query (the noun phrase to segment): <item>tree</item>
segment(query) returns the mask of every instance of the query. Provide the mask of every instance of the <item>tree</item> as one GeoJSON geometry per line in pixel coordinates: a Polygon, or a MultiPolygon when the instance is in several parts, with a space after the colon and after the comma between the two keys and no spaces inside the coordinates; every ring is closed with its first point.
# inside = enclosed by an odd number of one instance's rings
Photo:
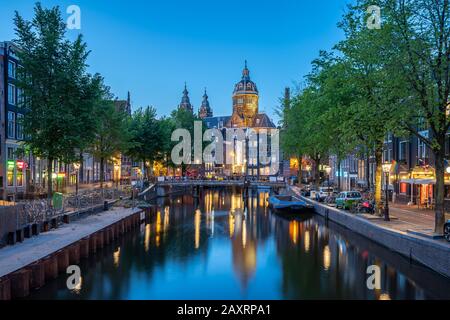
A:
{"type": "MultiPolygon", "coordinates": [[[[185,129],[189,131],[191,137],[194,137],[194,125],[195,121],[200,121],[202,120],[192,113],[192,112],[182,108],[178,108],[171,113],[171,120],[173,129],[185,129]]],[[[182,176],[186,175],[186,164],[181,164],[182,176]]],[[[193,154],[193,144],[191,144],[192,149],[190,154],[193,154]]],[[[171,150],[175,143],[171,143],[171,150]]],[[[205,129],[203,125],[203,130],[205,129]]]]}
{"type": "Polygon", "coordinates": [[[403,123],[406,129],[425,143],[434,155],[436,179],[435,192],[435,233],[442,234],[445,221],[444,195],[445,189],[444,179],[445,175],[445,154],[446,137],[450,127],[449,109],[450,81],[450,5],[449,0],[381,0],[385,23],[392,27],[389,51],[396,54],[391,56],[389,73],[397,76],[397,86],[402,86],[398,91],[403,95],[399,102],[397,107],[404,111],[404,119],[403,123]],[[429,137],[423,132],[430,132],[429,137]]]}
{"type": "Polygon", "coordinates": [[[97,104],[96,107],[94,116],[98,119],[98,125],[95,132],[95,138],[90,148],[92,155],[100,160],[100,183],[103,188],[105,164],[112,159],[112,157],[127,151],[129,147],[134,145],[130,142],[131,138],[131,134],[128,125],[128,117],[124,110],[117,109],[109,94],[107,94],[108,89],[105,89],[105,93],[104,100],[97,104]]]}
{"type": "Polygon", "coordinates": [[[382,184],[382,159],[384,143],[388,134],[398,131],[400,114],[396,107],[398,99],[397,91],[392,90],[392,82],[386,64],[390,60],[389,53],[385,48],[390,38],[390,30],[387,26],[380,30],[374,30],[367,28],[368,15],[366,11],[369,6],[369,1],[357,1],[356,5],[350,7],[350,11],[345,15],[340,27],[344,30],[346,38],[335,47],[341,52],[341,59],[346,69],[346,83],[353,91],[352,99],[344,111],[345,116],[340,124],[344,138],[349,143],[374,153],[376,165],[375,184],[375,200],[381,212],[382,184]]]}
{"type": "Polygon", "coordinates": [[[19,49],[17,53],[21,66],[18,70],[18,87],[22,89],[26,100],[26,110],[23,122],[25,133],[27,137],[26,144],[33,154],[47,159],[48,197],[52,197],[52,183],[53,161],[58,159],[67,163],[75,159],[75,150],[85,147],[92,137],[90,133],[95,125],[92,115],[94,105],[99,96],[100,77],[86,74],[86,61],[88,53],[81,36],[72,42],[64,39],[66,27],[58,7],[50,9],[44,9],[38,2],[35,6],[35,15],[32,21],[26,21],[16,11],[14,20],[17,39],[13,40],[19,49]]]}
{"type": "Polygon", "coordinates": [[[164,133],[161,121],[156,118],[156,110],[152,107],[148,107],[144,109],[140,108],[133,115],[131,121],[132,141],[134,142],[134,146],[129,149],[129,154],[135,158],[143,161],[145,168],[145,174],[148,180],[150,179],[151,169],[155,161],[159,161],[164,159],[164,153],[167,142],[164,133]]]}

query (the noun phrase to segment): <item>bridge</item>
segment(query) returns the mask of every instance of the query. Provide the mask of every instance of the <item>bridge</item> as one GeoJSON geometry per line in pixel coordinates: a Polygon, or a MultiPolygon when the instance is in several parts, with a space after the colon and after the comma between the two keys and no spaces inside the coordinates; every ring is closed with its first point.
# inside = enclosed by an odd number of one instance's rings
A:
{"type": "MultiPolygon", "coordinates": [[[[244,187],[244,180],[225,180],[221,181],[217,180],[190,180],[186,181],[160,181],[156,183],[156,186],[166,186],[189,187],[196,187],[200,186],[207,187],[220,187],[235,186],[244,187]]],[[[282,187],[286,187],[286,182],[282,182],[278,181],[277,182],[265,181],[248,181],[250,187],[278,187],[278,188],[282,187]]]]}

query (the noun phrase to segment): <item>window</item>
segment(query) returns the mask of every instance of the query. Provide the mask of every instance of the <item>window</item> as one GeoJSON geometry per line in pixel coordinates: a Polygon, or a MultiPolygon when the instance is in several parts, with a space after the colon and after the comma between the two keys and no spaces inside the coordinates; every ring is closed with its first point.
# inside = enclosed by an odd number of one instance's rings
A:
{"type": "Polygon", "coordinates": [[[8,160],[14,160],[14,148],[10,147],[8,147],[7,150],[7,154],[8,160]]]}
{"type": "Polygon", "coordinates": [[[405,183],[401,183],[400,186],[400,193],[403,194],[407,194],[407,186],[409,186],[405,183]]]}
{"type": "Polygon", "coordinates": [[[8,138],[10,138],[14,139],[15,137],[15,113],[11,111],[8,111],[8,138]]]}
{"type": "Polygon", "coordinates": [[[16,89],[15,85],[11,84],[8,84],[8,103],[12,105],[15,105],[16,103],[16,89]]]}
{"type": "Polygon", "coordinates": [[[23,186],[23,169],[18,169],[16,172],[16,186],[21,187],[23,186]]]}
{"type": "Polygon", "coordinates": [[[12,166],[8,166],[7,171],[7,186],[14,186],[14,167],[12,166]]]}
{"type": "Polygon", "coordinates": [[[17,106],[22,107],[24,107],[24,103],[25,101],[23,93],[23,90],[19,88],[17,88],[17,106]]]}
{"type": "Polygon", "coordinates": [[[25,117],[21,114],[17,114],[17,139],[22,140],[24,138],[23,131],[23,117],[25,117]]]}
{"type": "Polygon", "coordinates": [[[421,159],[426,159],[427,154],[426,150],[426,146],[424,142],[420,139],[418,139],[418,158],[421,159]]]}
{"type": "Polygon", "coordinates": [[[399,161],[406,161],[407,159],[407,147],[408,141],[401,141],[399,144],[399,161]]]}
{"type": "Polygon", "coordinates": [[[11,78],[16,78],[16,63],[12,61],[8,61],[8,76],[11,78]]]}

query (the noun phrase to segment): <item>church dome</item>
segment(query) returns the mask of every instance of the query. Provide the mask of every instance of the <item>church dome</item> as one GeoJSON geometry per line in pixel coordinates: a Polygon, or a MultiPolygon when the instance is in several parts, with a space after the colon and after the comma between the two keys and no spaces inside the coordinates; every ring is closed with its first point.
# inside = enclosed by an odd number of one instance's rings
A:
{"type": "Polygon", "coordinates": [[[258,94],[258,90],[256,84],[250,79],[249,70],[247,67],[247,63],[245,60],[245,66],[242,73],[242,79],[235,86],[234,90],[233,95],[246,94],[258,94]]]}

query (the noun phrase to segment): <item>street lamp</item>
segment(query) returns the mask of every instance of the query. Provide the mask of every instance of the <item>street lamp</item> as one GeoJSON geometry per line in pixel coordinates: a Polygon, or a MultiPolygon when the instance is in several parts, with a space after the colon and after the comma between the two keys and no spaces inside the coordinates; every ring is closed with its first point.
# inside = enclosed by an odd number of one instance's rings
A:
{"type": "Polygon", "coordinates": [[[390,221],[389,214],[388,197],[389,175],[391,168],[392,164],[388,162],[385,162],[382,166],[383,171],[385,174],[385,201],[384,216],[384,220],[386,221],[390,221]]]}
{"type": "Polygon", "coordinates": [[[326,166],[325,170],[327,174],[328,189],[330,186],[330,180],[331,168],[330,166],[326,166]]]}
{"type": "Polygon", "coordinates": [[[79,178],[78,177],[79,175],[80,163],[74,163],[73,166],[76,172],[76,195],[78,195],[78,185],[79,181],[78,183],[79,178]]]}

